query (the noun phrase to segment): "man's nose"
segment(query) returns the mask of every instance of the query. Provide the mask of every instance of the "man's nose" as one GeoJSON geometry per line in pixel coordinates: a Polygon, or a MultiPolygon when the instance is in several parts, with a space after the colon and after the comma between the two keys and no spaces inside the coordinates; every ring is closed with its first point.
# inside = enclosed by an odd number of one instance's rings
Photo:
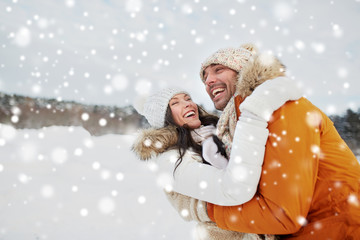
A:
{"type": "Polygon", "coordinates": [[[215,81],[216,80],[214,75],[209,73],[206,78],[205,81],[205,85],[207,86],[211,86],[215,81]]]}

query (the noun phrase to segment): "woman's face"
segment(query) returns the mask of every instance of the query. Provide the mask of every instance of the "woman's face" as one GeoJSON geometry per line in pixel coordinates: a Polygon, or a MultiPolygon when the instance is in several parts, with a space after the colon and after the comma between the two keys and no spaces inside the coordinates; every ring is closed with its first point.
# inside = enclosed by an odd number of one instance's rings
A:
{"type": "Polygon", "coordinates": [[[182,93],[176,95],[169,101],[169,105],[171,110],[172,116],[176,124],[180,126],[187,124],[189,128],[193,129],[198,128],[200,127],[201,123],[199,119],[198,108],[196,104],[192,101],[190,96],[186,94],[182,93]]]}

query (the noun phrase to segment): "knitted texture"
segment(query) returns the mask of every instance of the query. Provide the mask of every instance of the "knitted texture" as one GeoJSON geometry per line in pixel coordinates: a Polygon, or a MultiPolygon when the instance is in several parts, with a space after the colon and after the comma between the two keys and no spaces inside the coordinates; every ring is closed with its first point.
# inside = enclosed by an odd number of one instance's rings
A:
{"type": "Polygon", "coordinates": [[[228,156],[230,156],[232,144],[232,141],[234,134],[237,122],[237,118],[234,101],[234,97],[232,97],[227,104],[224,110],[220,116],[219,120],[217,124],[217,133],[216,133],[219,138],[224,144],[227,155],[228,156]]]}
{"type": "Polygon", "coordinates": [[[251,44],[245,44],[237,48],[232,48],[234,47],[220,49],[210,56],[202,63],[200,71],[200,76],[203,82],[205,82],[204,75],[204,70],[209,66],[213,64],[218,64],[223,65],[237,72],[239,72],[253,54],[257,51],[255,46],[251,44]]]}
{"type": "Polygon", "coordinates": [[[172,97],[173,97],[178,94],[182,93],[190,95],[187,92],[181,89],[175,88],[166,88],[148,97],[145,102],[143,110],[141,114],[145,116],[145,117],[152,127],[157,128],[159,128],[164,127],[165,121],[166,109],[167,111],[168,104],[172,97]]]}
{"type": "MultiPolygon", "coordinates": [[[[244,233],[233,231],[222,229],[216,226],[216,224],[212,222],[199,222],[196,227],[195,238],[197,240],[260,240],[264,239],[264,238],[259,237],[261,236],[256,234],[250,233],[244,233]]],[[[265,236],[265,240],[275,240],[275,237],[272,235],[265,235],[265,236]]]]}
{"type": "MultiPolygon", "coordinates": [[[[237,118],[235,106],[235,101],[233,96],[229,101],[221,115],[218,122],[217,127],[217,135],[224,144],[227,155],[230,156],[234,134],[237,122],[237,118]]],[[[263,235],[264,238],[261,238],[260,235],[248,233],[244,233],[229,231],[217,228],[208,223],[201,223],[203,228],[208,230],[204,232],[209,235],[204,238],[198,238],[200,239],[235,239],[250,240],[254,239],[258,240],[262,239],[269,240],[275,240],[278,238],[274,235],[268,234],[263,235]],[[232,235],[236,233],[239,235],[232,235]],[[205,238],[209,236],[212,236],[209,238],[205,238]],[[225,237],[227,238],[221,238],[221,236],[225,237]]]]}

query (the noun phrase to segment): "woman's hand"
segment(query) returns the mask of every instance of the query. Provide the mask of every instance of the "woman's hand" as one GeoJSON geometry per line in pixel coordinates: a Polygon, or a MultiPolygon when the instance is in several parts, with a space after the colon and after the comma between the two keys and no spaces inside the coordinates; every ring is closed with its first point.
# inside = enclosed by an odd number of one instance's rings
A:
{"type": "Polygon", "coordinates": [[[202,150],[202,155],[205,160],[213,166],[217,168],[222,169],[226,168],[227,164],[228,164],[228,160],[223,156],[221,154],[218,150],[218,147],[213,140],[213,138],[212,137],[205,140],[202,145],[203,149],[202,150]]]}
{"type": "Polygon", "coordinates": [[[271,116],[274,112],[288,101],[293,100],[297,100],[302,97],[303,91],[297,86],[296,82],[286,77],[279,77],[274,79],[268,80],[256,87],[252,94],[247,97],[239,107],[240,112],[248,111],[258,116],[266,121],[269,121],[271,116]]]}
{"type": "Polygon", "coordinates": [[[194,141],[199,144],[202,144],[204,140],[205,140],[215,134],[216,129],[215,126],[211,125],[206,125],[208,126],[202,126],[199,128],[195,129],[191,131],[191,135],[194,141]]]}

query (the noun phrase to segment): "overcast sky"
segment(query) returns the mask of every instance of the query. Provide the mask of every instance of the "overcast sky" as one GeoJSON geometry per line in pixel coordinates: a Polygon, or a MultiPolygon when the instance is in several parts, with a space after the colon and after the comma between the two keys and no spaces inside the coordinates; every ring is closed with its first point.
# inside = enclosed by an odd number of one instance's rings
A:
{"type": "Polygon", "coordinates": [[[360,106],[360,30],[358,24],[360,20],[360,0],[321,0],[315,1],[305,0],[291,1],[241,0],[210,1],[200,0],[126,0],[94,0],[90,1],[80,0],[0,0],[0,92],[55,98],[62,100],[72,100],[92,104],[102,104],[122,106],[131,104],[142,94],[155,91],[167,86],[180,86],[191,92],[195,101],[210,110],[214,108],[205,91],[198,74],[201,62],[208,56],[219,48],[237,46],[247,42],[254,42],[261,51],[272,51],[288,67],[288,75],[301,82],[305,90],[306,97],[328,114],[342,114],[348,107],[357,110],[360,106]]]}

